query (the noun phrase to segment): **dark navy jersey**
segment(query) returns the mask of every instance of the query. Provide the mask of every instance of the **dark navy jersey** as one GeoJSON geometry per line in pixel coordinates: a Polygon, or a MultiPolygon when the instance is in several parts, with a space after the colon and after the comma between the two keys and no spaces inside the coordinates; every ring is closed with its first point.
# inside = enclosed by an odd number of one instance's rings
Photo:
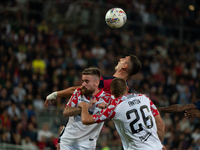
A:
{"type": "Polygon", "coordinates": [[[113,79],[117,77],[112,76],[108,77],[103,76],[100,78],[100,82],[99,87],[100,89],[104,88],[102,89],[107,93],[111,93],[110,85],[113,79]]]}
{"type": "MultiPolygon", "coordinates": [[[[107,93],[111,93],[111,90],[110,85],[113,79],[117,78],[113,76],[105,77],[107,76],[102,76],[100,79],[99,89],[100,89],[104,88],[102,89],[107,93]]],[[[128,87],[128,82],[127,85],[128,87]]],[[[130,91],[129,92],[130,94],[130,91]]]]}
{"type": "Polygon", "coordinates": [[[194,103],[194,104],[197,108],[198,109],[200,110],[200,100],[194,103]]]}

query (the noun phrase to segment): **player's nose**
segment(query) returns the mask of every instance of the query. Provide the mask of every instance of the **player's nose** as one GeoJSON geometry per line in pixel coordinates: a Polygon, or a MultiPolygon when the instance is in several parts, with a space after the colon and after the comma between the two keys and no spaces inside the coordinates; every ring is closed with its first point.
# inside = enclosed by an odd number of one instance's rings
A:
{"type": "Polygon", "coordinates": [[[85,87],[86,83],[84,82],[83,81],[82,86],[85,87]]]}

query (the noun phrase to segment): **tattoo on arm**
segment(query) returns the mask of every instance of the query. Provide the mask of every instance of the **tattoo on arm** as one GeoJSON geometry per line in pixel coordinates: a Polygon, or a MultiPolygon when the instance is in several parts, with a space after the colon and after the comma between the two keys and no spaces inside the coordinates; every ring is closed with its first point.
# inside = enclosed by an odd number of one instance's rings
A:
{"type": "Polygon", "coordinates": [[[66,106],[63,112],[63,115],[66,119],[66,117],[76,116],[80,114],[81,114],[81,108],[79,107],[74,107],[66,106]]]}

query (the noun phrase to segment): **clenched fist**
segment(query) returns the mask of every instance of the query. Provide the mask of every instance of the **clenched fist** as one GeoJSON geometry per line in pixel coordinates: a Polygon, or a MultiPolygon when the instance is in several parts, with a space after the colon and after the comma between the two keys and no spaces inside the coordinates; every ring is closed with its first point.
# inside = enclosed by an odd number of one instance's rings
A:
{"type": "Polygon", "coordinates": [[[53,102],[57,97],[57,92],[52,92],[54,93],[49,94],[46,98],[44,105],[46,108],[48,105],[48,101],[49,101],[53,102]]]}

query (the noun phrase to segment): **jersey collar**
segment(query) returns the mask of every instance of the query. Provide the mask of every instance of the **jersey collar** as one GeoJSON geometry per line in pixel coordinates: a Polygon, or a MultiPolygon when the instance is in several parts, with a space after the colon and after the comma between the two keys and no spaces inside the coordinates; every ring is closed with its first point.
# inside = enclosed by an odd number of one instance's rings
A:
{"type": "Polygon", "coordinates": [[[94,97],[98,97],[104,92],[102,88],[95,96],[94,94],[94,97]]]}
{"type": "Polygon", "coordinates": [[[128,95],[132,95],[132,93],[127,93],[127,94],[120,97],[114,99],[119,99],[123,101],[127,99],[128,99],[127,96],[128,95]]]}

